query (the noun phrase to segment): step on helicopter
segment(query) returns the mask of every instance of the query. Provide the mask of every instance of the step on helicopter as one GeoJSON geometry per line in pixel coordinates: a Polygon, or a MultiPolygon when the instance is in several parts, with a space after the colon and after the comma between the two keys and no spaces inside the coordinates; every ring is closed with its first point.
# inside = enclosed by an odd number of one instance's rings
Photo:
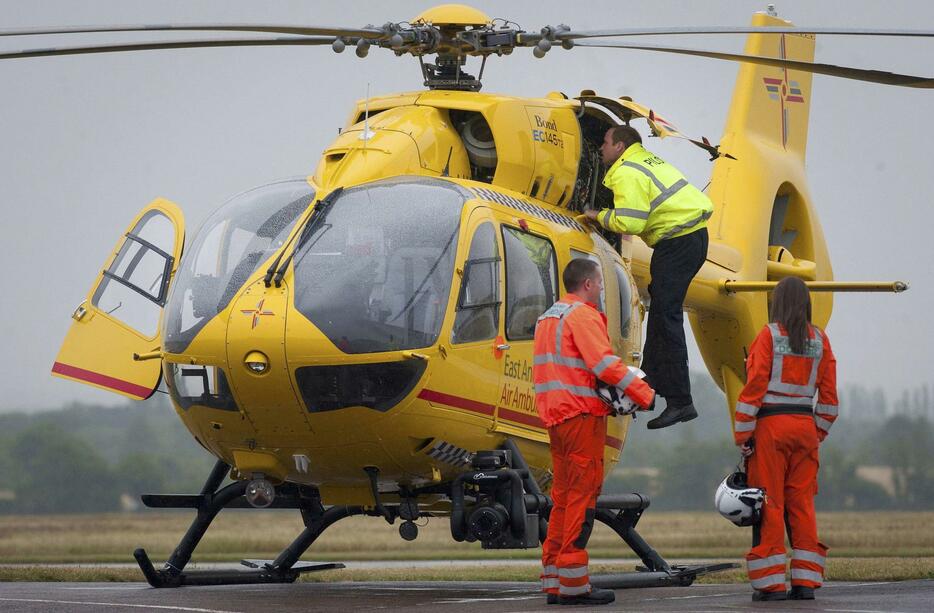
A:
{"type": "MultiPolygon", "coordinates": [[[[452,539],[494,549],[537,548],[547,529],[550,471],[548,436],[535,411],[531,370],[535,320],[561,294],[560,272],[570,259],[585,256],[599,262],[607,285],[601,300],[616,353],[638,362],[651,250],[639,240],[622,240],[579,225],[573,218],[584,210],[612,207],[612,195],[603,186],[599,146],[608,127],[644,121],[653,135],[691,142],[714,162],[708,193],[715,204],[708,259],[689,290],[686,306],[707,369],[725,393],[731,416],[744,379],[744,349],[768,318],[768,291],[781,277],[798,276],[814,289],[814,322],[824,327],[831,316],[833,291],[903,291],[905,283],[837,283],[803,169],[813,73],[894,86],[932,88],[934,79],[813,62],[816,35],[933,36],[931,31],[796,27],[770,11],[754,14],[750,27],[688,27],[578,31],[562,24],[529,31],[466,6],[443,4],[404,22],[358,28],[252,24],[1,29],[1,37],[121,32],[252,33],[252,38],[232,37],[0,51],[0,59],[226,46],[323,46],[364,57],[374,48],[417,58],[426,90],[360,100],[310,177],[261,186],[234,197],[209,217],[186,246],[183,214],[175,203],[157,198],[132,219],[80,306],[52,369],[53,374],[136,399],[148,398],[164,380],[177,414],[200,445],[218,460],[199,495],[143,495],[147,507],[197,509],[197,516],[164,567],[157,570],[141,548],[134,555],[151,586],[292,582],[302,573],[340,566],[303,563],[298,560],[327,528],[346,516],[365,515],[399,523],[402,539],[417,539],[419,517],[449,517],[452,539]],[[685,135],[649,104],[585,91],[574,97],[558,92],[539,98],[480,93],[485,64],[527,47],[537,57],[582,46],[674,53],[741,63],[723,138],[719,143],[685,135]],[[217,513],[229,507],[298,508],[306,528],[273,562],[247,562],[244,571],[188,571],[184,568],[217,513]],[[617,42],[642,35],[677,36],[705,33],[749,35],[743,54],[617,42]],[[467,73],[467,58],[481,61],[477,77],[467,73]]],[[[598,587],[690,585],[697,576],[733,565],[674,566],[648,545],[635,530],[649,498],[633,494],[599,498],[597,518],[614,530],[644,563],[636,572],[592,578],[598,587]]],[[[632,420],[618,417],[610,422],[605,455],[607,471],[618,461],[632,420]]]]}

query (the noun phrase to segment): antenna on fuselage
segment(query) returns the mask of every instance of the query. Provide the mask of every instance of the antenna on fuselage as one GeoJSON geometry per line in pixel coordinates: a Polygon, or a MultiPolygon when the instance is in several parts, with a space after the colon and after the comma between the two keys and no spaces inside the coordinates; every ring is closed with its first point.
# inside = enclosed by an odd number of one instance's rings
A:
{"type": "Polygon", "coordinates": [[[364,141],[363,148],[364,152],[366,149],[367,141],[371,138],[373,134],[369,132],[368,123],[368,118],[369,112],[368,108],[369,100],[370,83],[368,81],[366,90],[365,105],[364,130],[360,138],[364,141]]]}

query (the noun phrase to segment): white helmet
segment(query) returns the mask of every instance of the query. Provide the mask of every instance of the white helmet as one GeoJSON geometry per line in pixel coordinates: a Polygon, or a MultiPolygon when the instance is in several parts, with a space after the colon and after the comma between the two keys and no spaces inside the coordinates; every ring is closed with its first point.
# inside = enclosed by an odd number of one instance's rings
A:
{"type": "Polygon", "coordinates": [[[741,527],[754,525],[760,522],[763,503],[765,499],[765,491],[760,488],[748,487],[746,479],[746,473],[737,471],[726,477],[718,487],[715,497],[715,505],[720,514],[733,523],[741,527]]]}
{"type": "MultiPolygon", "coordinates": [[[[621,389],[617,386],[608,384],[597,378],[597,392],[602,401],[606,403],[614,412],[615,415],[629,415],[642,408],[621,389]]],[[[628,366],[629,371],[635,374],[641,379],[645,379],[646,375],[641,369],[633,366],[628,366]]]]}

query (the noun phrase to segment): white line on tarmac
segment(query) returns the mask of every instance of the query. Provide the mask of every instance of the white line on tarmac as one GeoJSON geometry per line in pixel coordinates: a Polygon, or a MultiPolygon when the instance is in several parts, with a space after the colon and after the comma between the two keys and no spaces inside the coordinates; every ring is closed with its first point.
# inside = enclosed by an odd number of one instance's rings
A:
{"type": "MultiPolygon", "coordinates": [[[[416,586],[394,586],[389,582],[385,585],[367,585],[355,586],[355,589],[371,590],[376,591],[388,590],[397,591],[435,591],[439,588],[436,586],[426,586],[422,587],[416,586]]],[[[353,582],[335,582],[335,584],[349,585],[353,582]]]]}
{"type": "Polygon", "coordinates": [[[849,613],[901,613],[893,610],[867,610],[845,609],[821,609],[828,612],[849,613]]]}
{"type": "Polygon", "coordinates": [[[473,598],[456,598],[444,599],[434,602],[437,604],[463,604],[485,602],[516,601],[537,599],[541,599],[544,595],[538,594],[530,595],[512,597],[495,597],[473,598]]]}
{"type": "Polygon", "coordinates": [[[706,594],[698,595],[676,596],[672,596],[649,598],[644,598],[643,601],[654,601],[677,600],[697,599],[704,598],[714,598],[728,596],[734,596],[740,594],[740,592],[729,592],[727,593],[706,594]]]}
{"type": "Polygon", "coordinates": [[[137,608],[167,610],[180,611],[184,611],[196,613],[238,613],[240,612],[199,608],[157,605],[149,605],[122,603],[90,602],[42,599],[5,598],[0,598],[0,601],[34,603],[63,604],[95,606],[137,608]]]}
{"type": "Polygon", "coordinates": [[[823,586],[824,588],[837,587],[861,587],[866,586],[873,587],[885,585],[889,585],[895,583],[902,583],[897,581],[887,581],[883,582],[867,582],[857,583],[835,584],[826,584],[823,586]]]}
{"type": "MultiPolygon", "coordinates": [[[[407,560],[363,560],[343,562],[348,569],[420,568],[448,568],[496,566],[521,567],[540,567],[540,559],[480,559],[434,560],[417,559],[407,560]]],[[[112,563],[6,563],[0,564],[0,568],[28,568],[32,567],[51,568],[118,568],[135,569],[139,567],[136,563],[110,562],[112,563]]],[[[641,563],[638,558],[590,558],[590,565],[634,566],[641,563]]],[[[217,570],[224,569],[245,569],[239,562],[221,562],[219,563],[190,563],[186,568],[190,570],[205,569],[217,570]]],[[[701,564],[723,562],[733,562],[737,560],[723,558],[700,560],[678,560],[684,564],[701,564]]]]}
{"type": "Polygon", "coordinates": [[[99,586],[81,587],[59,587],[56,589],[65,590],[81,590],[118,591],[137,590],[150,589],[148,584],[140,585],[125,584],[122,586],[109,586],[103,587],[99,586]]]}

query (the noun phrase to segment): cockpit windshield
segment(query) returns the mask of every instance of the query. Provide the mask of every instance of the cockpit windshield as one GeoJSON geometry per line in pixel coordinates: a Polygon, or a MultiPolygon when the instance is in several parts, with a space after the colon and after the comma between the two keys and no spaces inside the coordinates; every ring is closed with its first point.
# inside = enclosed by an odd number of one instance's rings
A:
{"type": "Polygon", "coordinates": [[[338,196],[330,206],[317,212],[302,233],[295,255],[295,307],[314,324],[343,352],[353,354],[418,348],[432,345],[439,335],[451,287],[460,216],[465,198],[460,189],[442,180],[413,179],[389,180],[347,190],[338,196]]]}
{"type": "Polygon", "coordinates": [[[226,307],[255,269],[282,246],[296,220],[314,199],[315,192],[304,179],[294,179],[275,183],[250,190],[231,199],[207,219],[184,254],[166,306],[164,338],[165,350],[172,353],[182,352],[205,324],[226,307]]]}

